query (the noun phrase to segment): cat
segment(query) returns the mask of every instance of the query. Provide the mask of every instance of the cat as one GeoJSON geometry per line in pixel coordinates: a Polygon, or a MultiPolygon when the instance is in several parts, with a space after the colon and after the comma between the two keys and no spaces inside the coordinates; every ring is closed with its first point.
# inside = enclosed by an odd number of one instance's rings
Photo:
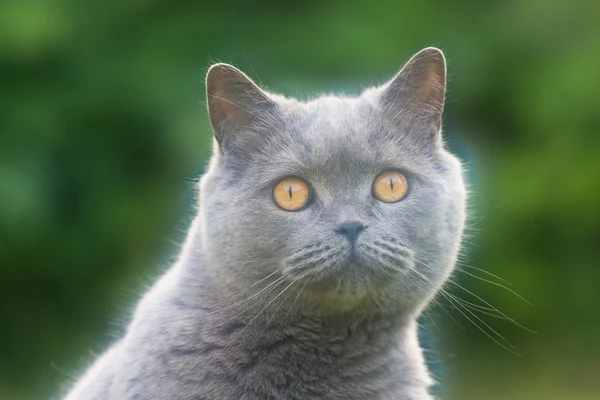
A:
{"type": "Polygon", "coordinates": [[[417,318],[448,277],[457,259],[464,227],[466,193],[460,161],[443,148],[441,124],[446,86],[446,63],[442,51],[427,47],[413,56],[393,79],[379,87],[367,89],[359,97],[324,96],[304,102],[265,92],[241,71],[227,64],[215,64],[209,69],[206,80],[208,111],[214,134],[214,152],[207,171],[200,180],[198,209],[177,261],[142,299],[125,334],[82,377],[67,396],[66,400],[241,400],[342,399],[431,400],[430,387],[434,383],[427,370],[417,336],[417,318]]]}

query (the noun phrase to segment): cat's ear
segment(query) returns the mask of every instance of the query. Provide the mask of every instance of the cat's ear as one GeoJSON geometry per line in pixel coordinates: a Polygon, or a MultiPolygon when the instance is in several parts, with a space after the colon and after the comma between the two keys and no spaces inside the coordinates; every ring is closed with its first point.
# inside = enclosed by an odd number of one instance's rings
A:
{"type": "Polygon", "coordinates": [[[436,48],[430,47],[422,50],[412,57],[395,77],[383,87],[380,100],[385,109],[389,110],[393,116],[415,118],[420,123],[425,124],[425,128],[431,128],[433,135],[439,133],[444,106],[446,85],[446,64],[443,52],[436,48]]]}
{"type": "Polygon", "coordinates": [[[275,104],[264,91],[259,88],[251,79],[238,69],[228,64],[219,63],[211,66],[207,74],[206,80],[207,102],[210,121],[219,147],[223,150],[230,136],[236,131],[261,118],[262,114],[273,108],[275,104]]]}

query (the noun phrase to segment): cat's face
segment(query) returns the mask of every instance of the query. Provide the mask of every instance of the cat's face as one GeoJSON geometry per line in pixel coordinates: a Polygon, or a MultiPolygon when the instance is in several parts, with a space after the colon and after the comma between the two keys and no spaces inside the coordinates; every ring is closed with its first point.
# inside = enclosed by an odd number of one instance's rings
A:
{"type": "Polygon", "coordinates": [[[243,74],[227,65],[214,66],[208,76],[209,108],[218,146],[209,171],[201,181],[201,211],[204,221],[202,240],[208,263],[223,284],[241,291],[249,287],[260,290],[259,281],[272,273],[273,278],[283,276],[282,285],[296,285],[315,298],[338,298],[350,305],[367,299],[390,302],[399,307],[417,308],[433,295],[450,271],[456,259],[465,216],[465,192],[459,161],[443,149],[439,135],[439,124],[443,103],[445,66],[440,51],[428,49],[413,58],[395,79],[383,87],[367,91],[359,98],[323,97],[304,103],[269,95],[259,90],[243,74]]]}

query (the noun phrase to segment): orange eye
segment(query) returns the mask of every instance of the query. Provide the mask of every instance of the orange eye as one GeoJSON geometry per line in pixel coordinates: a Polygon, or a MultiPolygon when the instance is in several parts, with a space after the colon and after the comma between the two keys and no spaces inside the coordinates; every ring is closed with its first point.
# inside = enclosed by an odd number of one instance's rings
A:
{"type": "Polygon", "coordinates": [[[408,182],[405,176],[400,172],[393,170],[387,170],[378,175],[373,182],[373,193],[376,198],[387,203],[392,203],[401,200],[406,194],[408,190],[408,182]]]}
{"type": "Polygon", "coordinates": [[[306,206],[310,200],[311,196],[311,192],[307,183],[299,178],[289,177],[281,180],[273,189],[273,197],[276,204],[284,210],[293,211],[299,210],[306,206]]]}

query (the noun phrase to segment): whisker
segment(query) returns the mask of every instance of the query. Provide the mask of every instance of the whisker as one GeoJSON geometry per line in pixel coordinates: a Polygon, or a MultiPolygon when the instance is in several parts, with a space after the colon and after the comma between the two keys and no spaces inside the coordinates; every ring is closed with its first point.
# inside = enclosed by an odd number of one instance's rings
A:
{"type": "Polygon", "coordinates": [[[261,87],[264,87],[264,85],[262,81],[258,75],[256,71],[252,65],[248,57],[245,52],[242,52],[242,53],[247,61],[250,67],[254,73],[261,87]]]}
{"type": "Polygon", "coordinates": [[[280,272],[279,270],[276,270],[274,271],[258,281],[248,286],[249,288],[253,287],[257,285],[274,275],[280,272]]]}
{"type": "MultiPolygon", "coordinates": [[[[442,303],[438,301],[434,298],[433,301],[458,325],[461,329],[466,330],[447,310],[443,305],[442,303]]],[[[431,281],[425,276],[415,269],[411,268],[410,270],[414,272],[435,289],[435,287],[431,281]]],[[[440,293],[444,294],[446,292],[445,291],[442,286],[440,289],[440,293]]]]}
{"type": "MultiPolygon", "coordinates": [[[[506,318],[495,313],[484,311],[467,304],[461,303],[464,306],[468,308],[481,314],[482,314],[495,318],[503,320],[511,321],[506,319],[506,318]]],[[[453,300],[457,300],[458,302],[458,298],[453,300]]]]}
{"type": "MultiPolygon", "coordinates": [[[[293,290],[292,290],[282,299],[278,307],[277,308],[270,317],[264,327],[259,336],[263,337],[263,334],[279,311],[287,299],[293,294],[293,290]]],[[[297,281],[292,281],[290,285],[287,287],[289,287],[293,286],[291,285],[298,282],[297,281]]],[[[286,290],[288,288],[285,288],[282,292],[286,290]]]]}
{"type": "MultiPolygon", "coordinates": [[[[257,301],[256,301],[251,305],[245,308],[241,311],[235,315],[216,325],[213,326],[215,327],[219,327],[224,325],[228,322],[233,320],[245,313],[257,305],[261,302],[259,298],[257,301]]],[[[270,289],[269,289],[267,293],[271,292],[273,290],[279,286],[284,280],[282,279],[280,280],[279,280],[277,284],[270,289]]]]}
{"type": "Polygon", "coordinates": [[[480,280],[486,282],[504,289],[510,292],[526,303],[531,306],[533,306],[533,304],[513,290],[503,285],[484,278],[483,278],[461,269],[461,272],[480,280]]]}
{"type": "Polygon", "coordinates": [[[244,328],[233,337],[232,336],[231,342],[232,342],[240,335],[244,332],[247,327],[251,325],[253,321],[254,321],[280,296],[290,287],[296,282],[294,281],[293,281],[287,286],[277,295],[270,301],[267,304],[264,308],[245,325],[244,328]]]}
{"type": "MultiPolygon", "coordinates": [[[[243,300],[238,301],[220,309],[212,311],[202,315],[205,317],[217,314],[223,312],[236,306],[245,303],[254,298],[260,295],[266,291],[270,291],[278,286],[286,277],[281,276],[256,293],[243,300]]],[[[172,317],[168,319],[169,322],[173,322],[186,321],[192,319],[196,319],[199,317],[195,315],[188,315],[172,317]]],[[[222,325],[241,315],[259,303],[259,300],[252,305],[246,308],[237,314],[219,324],[214,326],[217,327],[222,325]]],[[[172,312],[172,309],[156,309],[155,312],[172,312]]],[[[201,309],[206,309],[205,307],[201,309]]],[[[272,276],[273,274],[268,275],[272,276]]]]}
{"type": "MultiPolygon", "coordinates": [[[[275,284],[285,279],[285,276],[281,276],[256,293],[243,300],[236,302],[218,310],[216,310],[206,314],[206,316],[214,315],[214,314],[222,312],[235,306],[240,304],[245,303],[249,300],[253,299],[261,294],[266,290],[275,284]]],[[[273,273],[268,276],[268,277],[263,279],[262,282],[263,281],[274,274],[273,273]]]]}
{"type": "Polygon", "coordinates": [[[468,293],[484,303],[493,309],[508,320],[509,320],[515,324],[523,329],[532,333],[536,334],[539,333],[520,324],[513,319],[507,316],[507,315],[496,308],[488,302],[484,300],[483,299],[454,281],[449,279],[448,281],[464,291],[468,293]]]}
{"type": "MultiPolygon", "coordinates": [[[[205,316],[210,316],[222,312],[235,306],[246,302],[258,296],[263,293],[267,293],[278,287],[284,281],[285,277],[282,276],[277,279],[258,292],[242,301],[237,302],[232,304],[228,306],[212,312],[202,315],[205,316]]],[[[260,303],[259,299],[252,304],[233,316],[217,324],[213,325],[214,328],[222,326],[238,317],[254,307],[260,303]]],[[[175,322],[193,320],[197,320],[198,316],[194,314],[182,316],[171,317],[167,320],[170,322],[175,322]]],[[[171,310],[159,310],[162,311],[173,311],[171,310]]]]}
{"type": "Polygon", "coordinates": [[[474,227],[482,221],[492,213],[498,209],[499,208],[505,206],[508,202],[509,201],[504,201],[504,202],[497,205],[492,208],[487,214],[482,216],[476,220],[470,225],[474,227]]]}
{"type": "MultiPolygon", "coordinates": [[[[504,338],[492,329],[492,331],[508,343],[510,347],[508,347],[502,343],[481,327],[476,323],[458,307],[456,309],[468,320],[483,333],[501,347],[513,354],[521,358],[520,354],[513,350],[514,346],[504,338]]],[[[482,322],[488,327],[490,326],[486,324],[472,312],[464,307],[463,309],[471,314],[482,322]]],[[[453,300],[447,296],[449,302],[453,303],[453,300]]]]}
{"type": "Polygon", "coordinates": [[[444,306],[441,302],[435,299],[434,298],[434,303],[438,306],[455,322],[461,329],[466,331],[466,328],[455,319],[451,314],[444,306]]]}
{"type": "MultiPolygon", "coordinates": [[[[466,291],[468,293],[496,311],[502,315],[508,318],[510,318],[495,307],[488,302],[484,300],[479,296],[470,291],[451,279],[449,279],[446,281],[452,284],[453,284],[462,290],[466,291]]],[[[423,262],[419,260],[415,259],[415,261],[428,268],[431,269],[431,267],[423,262]]],[[[413,269],[413,271],[417,272],[419,275],[424,276],[421,274],[417,271],[413,269]]]]}
{"type": "Polygon", "coordinates": [[[512,322],[512,320],[500,315],[492,309],[469,302],[459,297],[454,295],[449,292],[444,292],[449,296],[453,298],[454,300],[460,302],[464,306],[480,313],[494,317],[500,319],[506,320],[512,322]]]}
{"type": "Polygon", "coordinates": [[[288,310],[285,315],[282,319],[278,328],[279,331],[282,327],[285,321],[289,315],[293,307],[303,291],[308,284],[312,279],[314,276],[313,274],[313,277],[309,277],[301,288],[296,296],[288,309],[288,310]]]}
{"type": "Polygon", "coordinates": [[[512,283],[490,272],[483,269],[468,265],[461,263],[457,263],[457,268],[464,272],[462,269],[462,267],[470,268],[476,270],[493,277],[497,279],[510,285],[512,285],[512,283]],[[459,265],[461,268],[458,268],[459,265]]]}
{"type": "Polygon", "coordinates": [[[437,331],[441,334],[441,331],[435,322],[435,321],[430,314],[426,311],[425,312],[425,313],[437,331]]]}
{"type": "MultiPolygon", "coordinates": [[[[485,304],[491,308],[487,310],[499,313],[498,317],[502,317],[507,320],[513,323],[523,329],[529,332],[537,334],[537,332],[530,329],[520,324],[513,319],[509,317],[504,313],[499,310],[488,302],[484,300],[479,296],[470,291],[451,279],[448,279],[448,282],[453,284],[476,298],[481,301],[485,304]]],[[[448,292],[442,287],[439,292],[450,301],[447,295],[448,294],[452,295],[455,299],[459,297],[453,295],[448,292]]],[[[410,270],[414,272],[420,276],[427,282],[431,283],[428,278],[413,268],[410,270]]],[[[431,269],[431,267],[425,263],[419,260],[415,259],[415,261],[428,268],[431,269]]],[[[459,299],[461,300],[465,301],[467,300],[459,299]]]]}
{"type": "Polygon", "coordinates": [[[476,304],[463,299],[447,291],[443,291],[448,295],[449,295],[455,299],[456,300],[460,301],[464,304],[467,304],[474,308],[490,311],[488,312],[498,312],[498,311],[492,308],[487,307],[476,304]]]}

